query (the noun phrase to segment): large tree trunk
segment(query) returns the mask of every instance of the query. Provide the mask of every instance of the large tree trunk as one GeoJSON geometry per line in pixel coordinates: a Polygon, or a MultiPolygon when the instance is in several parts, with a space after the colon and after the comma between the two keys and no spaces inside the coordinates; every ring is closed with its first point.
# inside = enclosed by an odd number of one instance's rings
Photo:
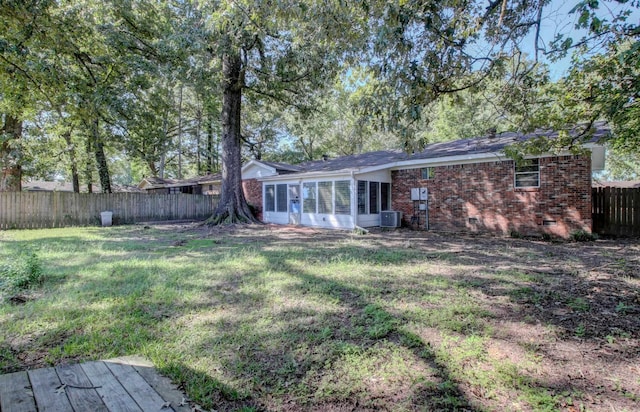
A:
{"type": "Polygon", "coordinates": [[[178,114],[177,147],[178,145],[178,179],[182,179],[182,120],[182,116],[183,94],[183,87],[184,86],[180,85],[179,93],[178,114]]]}
{"type": "Polygon", "coordinates": [[[20,157],[19,140],[22,136],[22,121],[8,114],[7,113],[2,129],[0,129],[0,192],[21,192],[21,187],[22,171],[20,161],[20,157]]]}
{"type": "Polygon", "coordinates": [[[196,140],[196,168],[198,176],[203,174],[201,159],[202,152],[201,141],[201,137],[200,132],[201,134],[202,116],[202,111],[199,107],[196,112],[196,128],[195,132],[196,140]]]}
{"type": "Polygon", "coordinates": [[[69,156],[70,165],[72,180],[73,188],[74,193],[80,193],[79,175],[78,171],[77,158],[75,148],[71,139],[71,132],[66,132],[62,135],[67,145],[67,149],[69,156]]]}
{"type": "Polygon", "coordinates": [[[93,193],[93,165],[91,160],[92,148],[92,143],[91,145],[92,139],[87,135],[85,142],[85,160],[86,158],[85,165],[84,176],[87,186],[87,193],[93,193]]]}
{"type": "Polygon", "coordinates": [[[99,124],[99,120],[95,119],[92,124],[93,146],[97,164],[102,193],[112,193],[110,176],[102,139],[100,135],[99,124]]]}
{"type": "Polygon", "coordinates": [[[222,113],[222,185],[220,202],[214,214],[208,221],[212,224],[237,223],[250,223],[259,221],[252,214],[248,206],[243,192],[241,172],[241,138],[240,134],[242,90],[243,85],[242,72],[242,62],[239,54],[225,54],[222,59],[222,66],[224,81],[224,85],[222,113]]]}
{"type": "Polygon", "coordinates": [[[210,110],[207,110],[207,123],[206,128],[207,126],[206,159],[207,164],[206,166],[206,170],[208,173],[212,173],[217,170],[218,170],[216,162],[216,153],[214,129],[214,122],[213,115],[210,110]]]}

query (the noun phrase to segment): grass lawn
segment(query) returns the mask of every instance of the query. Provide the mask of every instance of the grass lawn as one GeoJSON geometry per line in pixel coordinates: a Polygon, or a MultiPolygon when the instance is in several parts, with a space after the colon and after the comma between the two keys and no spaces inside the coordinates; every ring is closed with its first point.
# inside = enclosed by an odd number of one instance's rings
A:
{"type": "Polygon", "coordinates": [[[602,241],[587,243],[562,243],[398,231],[359,236],[344,232],[258,226],[215,228],[167,225],[150,227],[78,228],[0,232],[0,367],[1,373],[76,361],[136,354],[145,356],[206,410],[338,410],[556,410],[631,411],[640,409],[640,246],[637,241],[602,241]],[[10,285],[11,275],[30,270],[42,275],[42,280],[10,285]]]}

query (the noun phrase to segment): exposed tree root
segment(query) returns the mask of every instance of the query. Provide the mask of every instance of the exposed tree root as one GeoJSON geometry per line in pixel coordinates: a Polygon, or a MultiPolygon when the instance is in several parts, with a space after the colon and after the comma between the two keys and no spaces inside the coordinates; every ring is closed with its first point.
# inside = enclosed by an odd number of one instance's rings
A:
{"type": "Polygon", "coordinates": [[[233,205],[229,205],[228,207],[219,207],[211,217],[206,220],[206,224],[211,226],[218,225],[243,224],[262,224],[250,211],[248,207],[240,208],[233,207],[233,205]]]}

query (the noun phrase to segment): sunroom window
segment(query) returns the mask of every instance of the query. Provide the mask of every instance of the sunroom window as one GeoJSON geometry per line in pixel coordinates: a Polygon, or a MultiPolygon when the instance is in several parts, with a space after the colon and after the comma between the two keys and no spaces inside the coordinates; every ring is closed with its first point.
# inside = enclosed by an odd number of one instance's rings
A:
{"type": "Polygon", "coordinates": [[[322,182],[318,182],[318,213],[323,214],[332,214],[332,207],[333,203],[332,190],[333,182],[329,181],[322,182]]]}
{"type": "Polygon", "coordinates": [[[358,180],[357,183],[357,204],[358,214],[367,214],[367,182],[358,180]]]}
{"type": "Polygon", "coordinates": [[[304,213],[316,213],[316,182],[307,182],[303,184],[303,205],[304,213]]]}
{"type": "Polygon", "coordinates": [[[287,212],[288,210],[287,199],[287,184],[279,184],[276,186],[277,194],[276,201],[277,207],[277,211],[280,212],[287,212]]]}
{"type": "Polygon", "coordinates": [[[265,185],[265,205],[264,207],[266,212],[274,212],[275,210],[275,185],[265,185]]]}
{"type": "Polygon", "coordinates": [[[351,198],[350,181],[335,181],[335,215],[351,215],[351,198]]]}
{"type": "Polygon", "coordinates": [[[379,182],[369,182],[369,214],[376,214],[380,211],[378,209],[379,189],[379,182]]]}

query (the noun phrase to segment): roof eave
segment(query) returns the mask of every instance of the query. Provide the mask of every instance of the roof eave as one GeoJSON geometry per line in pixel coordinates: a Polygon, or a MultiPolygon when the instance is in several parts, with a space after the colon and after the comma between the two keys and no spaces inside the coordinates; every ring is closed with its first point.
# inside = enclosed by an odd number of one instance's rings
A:
{"type": "Polygon", "coordinates": [[[258,178],[258,181],[273,181],[296,180],[311,178],[324,177],[349,176],[353,174],[359,173],[359,169],[351,169],[343,169],[332,171],[324,171],[304,172],[292,173],[283,175],[265,176],[267,177],[258,178]]]}

